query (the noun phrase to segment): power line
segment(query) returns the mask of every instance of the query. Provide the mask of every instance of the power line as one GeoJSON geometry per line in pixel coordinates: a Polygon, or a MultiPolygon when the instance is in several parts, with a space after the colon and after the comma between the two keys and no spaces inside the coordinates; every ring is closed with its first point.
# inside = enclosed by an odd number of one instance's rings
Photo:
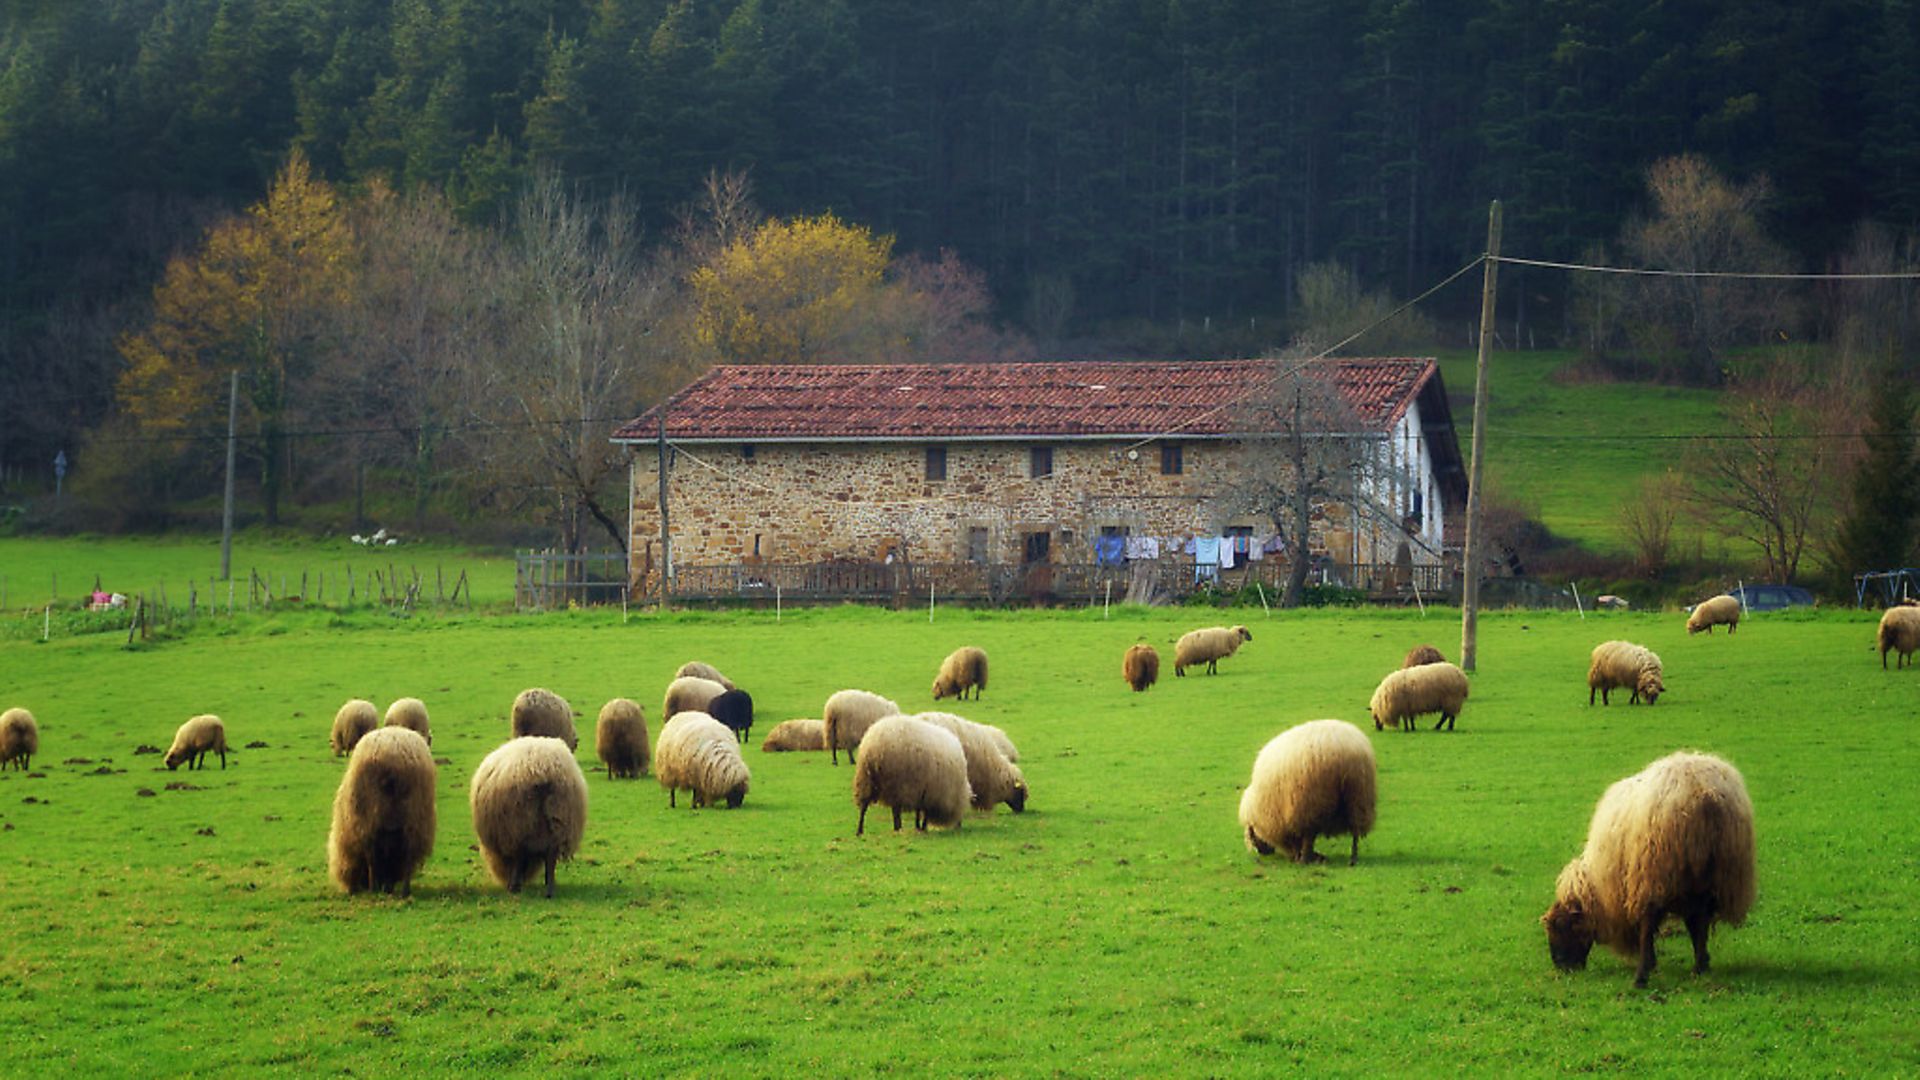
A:
{"type": "Polygon", "coordinates": [[[1843,281],[1910,280],[1920,279],[1920,271],[1852,274],[1842,273],[1783,273],[1744,271],[1694,271],[1610,266],[1572,263],[1497,255],[1495,262],[1521,266],[1622,275],[1683,278],[1805,281],[1843,281]]]}

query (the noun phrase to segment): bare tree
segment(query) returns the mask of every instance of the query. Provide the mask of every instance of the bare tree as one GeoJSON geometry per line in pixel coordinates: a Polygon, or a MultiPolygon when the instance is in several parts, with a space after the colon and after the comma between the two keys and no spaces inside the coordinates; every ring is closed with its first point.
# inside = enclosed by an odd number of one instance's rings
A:
{"type": "Polygon", "coordinates": [[[1810,412],[1806,386],[1795,374],[1777,368],[1736,382],[1725,405],[1728,435],[1701,439],[1688,453],[1686,472],[1692,479],[1691,502],[1705,525],[1752,544],[1761,555],[1770,581],[1795,581],[1810,529],[1830,486],[1823,458],[1828,448],[1808,421],[1810,412]]]}
{"type": "Polygon", "coordinates": [[[481,384],[473,399],[505,414],[479,417],[491,426],[482,439],[483,456],[501,482],[545,493],[558,516],[564,547],[577,551],[583,544],[584,517],[597,522],[624,552],[627,542],[620,516],[623,455],[608,439],[613,429],[683,375],[673,342],[679,335],[655,331],[677,316],[681,277],[670,250],[645,251],[633,208],[622,196],[591,202],[570,191],[556,174],[541,173],[519,200],[510,242],[494,287],[507,331],[484,355],[477,372],[481,384]]]}
{"type": "Polygon", "coordinates": [[[1356,474],[1371,467],[1373,441],[1331,376],[1334,361],[1280,359],[1270,382],[1244,404],[1234,426],[1245,433],[1240,443],[1241,460],[1228,487],[1215,494],[1215,506],[1224,517],[1255,513],[1269,520],[1288,544],[1292,559],[1280,606],[1293,608],[1301,603],[1311,562],[1310,532],[1314,506],[1338,501],[1353,492],[1356,474]]]}
{"type": "Polygon", "coordinates": [[[1659,575],[1668,566],[1673,550],[1673,530],[1685,488],[1677,477],[1668,473],[1642,479],[1634,495],[1627,499],[1622,508],[1622,528],[1638,568],[1649,576],[1659,575]]]}
{"type": "MultiPolygon", "coordinates": [[[[1759,216],[1771,190],[1764,177],[1736,186],[1699,157],[1687,155],[1660,160],[1648,169],[1648,189],[1654,204],[1652,215],[1632,219],[1624,230],[1623,245],[1629,256],[1647,267],[1678,271],[1783,272],[1792,269],[1784,249],[1765,235],[1759,216]]],[[[1756,342],[1793,329],[1792,300],[1782,283],[1711,277],[1670,276],[1638,278],[1634,286],[1632,334],[1640,348],[1678,358],[1681,376],[1696,382],[1715,382],[1728,346],[1756,342]]]]}

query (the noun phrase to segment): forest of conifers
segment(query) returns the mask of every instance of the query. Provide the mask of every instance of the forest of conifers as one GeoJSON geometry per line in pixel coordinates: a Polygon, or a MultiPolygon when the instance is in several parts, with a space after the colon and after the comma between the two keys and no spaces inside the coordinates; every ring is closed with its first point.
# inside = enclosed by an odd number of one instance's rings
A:
{"type": "MultiPolygon", "coordinates": [[[[291,149],[303,151],[319,176],[349,192],[380,178],[401,191],[431,185],[470,223],[498,222],[535,168],[550,165],[580,190],[624,191],[658,230],[715,169],[747,171],[759,206],[774,214],[836,213],[920,254],[949,248],[985,274],[1001,319],[1049,345],[1119,325],[1239,325],[1286,316],[1296,273],[1312,262],[1341,262],[1370,288],[1410,297],[1483,250],[1488,200],[1504,200],[1506,252],[1550,259],[1590,255],[1644,207],[1647,165],[1668,154],[1697,153],[1734,180],[1769,179],[1764,226],[1804,271],[1825,268],[1864,220],[1909,234],[1920,206],[1920,6],[1908,0],[1381,0],[33,0],[0,0],[0,362],[59,354],[47,342],[96,311],[133,326],[168,256],[190,247],[212,219],[258,200],[291,149]]],[[[1501,322],[1548,341],[1561,334],[1565,279],[1511,274],[1501,322]]]]}

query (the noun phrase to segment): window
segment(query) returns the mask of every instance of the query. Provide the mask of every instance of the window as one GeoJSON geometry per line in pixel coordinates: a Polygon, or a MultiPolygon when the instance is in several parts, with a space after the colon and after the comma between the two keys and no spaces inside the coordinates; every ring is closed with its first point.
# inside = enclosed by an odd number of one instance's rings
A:
{"type": "Polygon", "coordinates": [[[983,564],[988,561],[989,531],[984,527],[969,527],[967,534],[967,558],[970,563],[983,564]]]}
{"type": "Polygon", "coordinates": [[[1161,447],[1161,472],[1165,475],[1179,475],[1183,473],[1183,448],[1180,444],[1164,443],[1161,447]]]}
{"type": "Polygon", "coordinates": [[[1030,477],[1035,478],[1050,477],[1053,472],[1053,460],[1052,447],[1031,447],[1030,452],[1030,477]]]}
{"type": "Polygon", "coordinates": [[[744,461],[753,461],[756,457],[756,449],[754,444],[741,444],[741,456],[744,461]]]}
{"type": "Polygon", "coordinates": [[[945,447],[935,446],[926,447],[925,456],[925,479],[929,481],[943,481],[947,479],[947,452],[945,447]]]}

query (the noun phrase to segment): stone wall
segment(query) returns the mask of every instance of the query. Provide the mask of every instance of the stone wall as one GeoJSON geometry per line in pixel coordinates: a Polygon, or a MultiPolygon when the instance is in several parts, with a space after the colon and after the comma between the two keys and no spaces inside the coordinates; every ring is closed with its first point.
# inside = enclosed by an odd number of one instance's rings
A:
{"type": "MultiPolygon", "coordinates": [[[[1218,519],[1209,497],[1238,457],[1233,444],[1211,440],[1181,443],[1181,473],[1163,474],[1160,443],[1140,445],[1129,458],[1126,442],[1104,440],[1042,444],[990,442],[946,443],[946,479],[928,480],[927,443],[699,444],[670,449],[668,496],[675,566],[747,563],[808,563],[836,559],[876,562],[903,545],[909,558],[923,562],[966,562],[974,530],[983,530],[985,562],[1021,563],[1029,534],[1046,533],[1051,562],[1091,562],[1092,540],[1106,526],[1124,527],[1134,535],[1184,536],[1242,525],[1266,534],[1272,523],[1248,517],[1218,519]],[[1043,445],[1052,451],[1052,476],[1030,476],[1032,446],[1043,445]]],[[[659,519],[656,455],[645,447],[635,447],[632,503],[632,577],[643,588],[657,568],[659,519]]],[[[1313,548],[1341,563],[1352,561],[1357,539],[1343,506],[1316,507],[1313,548]]],[[[1392,561],[1392,545],[1378,551],[1378,528],[1361,530],[1376,535],[1359,561],[1392,561]]]]}

